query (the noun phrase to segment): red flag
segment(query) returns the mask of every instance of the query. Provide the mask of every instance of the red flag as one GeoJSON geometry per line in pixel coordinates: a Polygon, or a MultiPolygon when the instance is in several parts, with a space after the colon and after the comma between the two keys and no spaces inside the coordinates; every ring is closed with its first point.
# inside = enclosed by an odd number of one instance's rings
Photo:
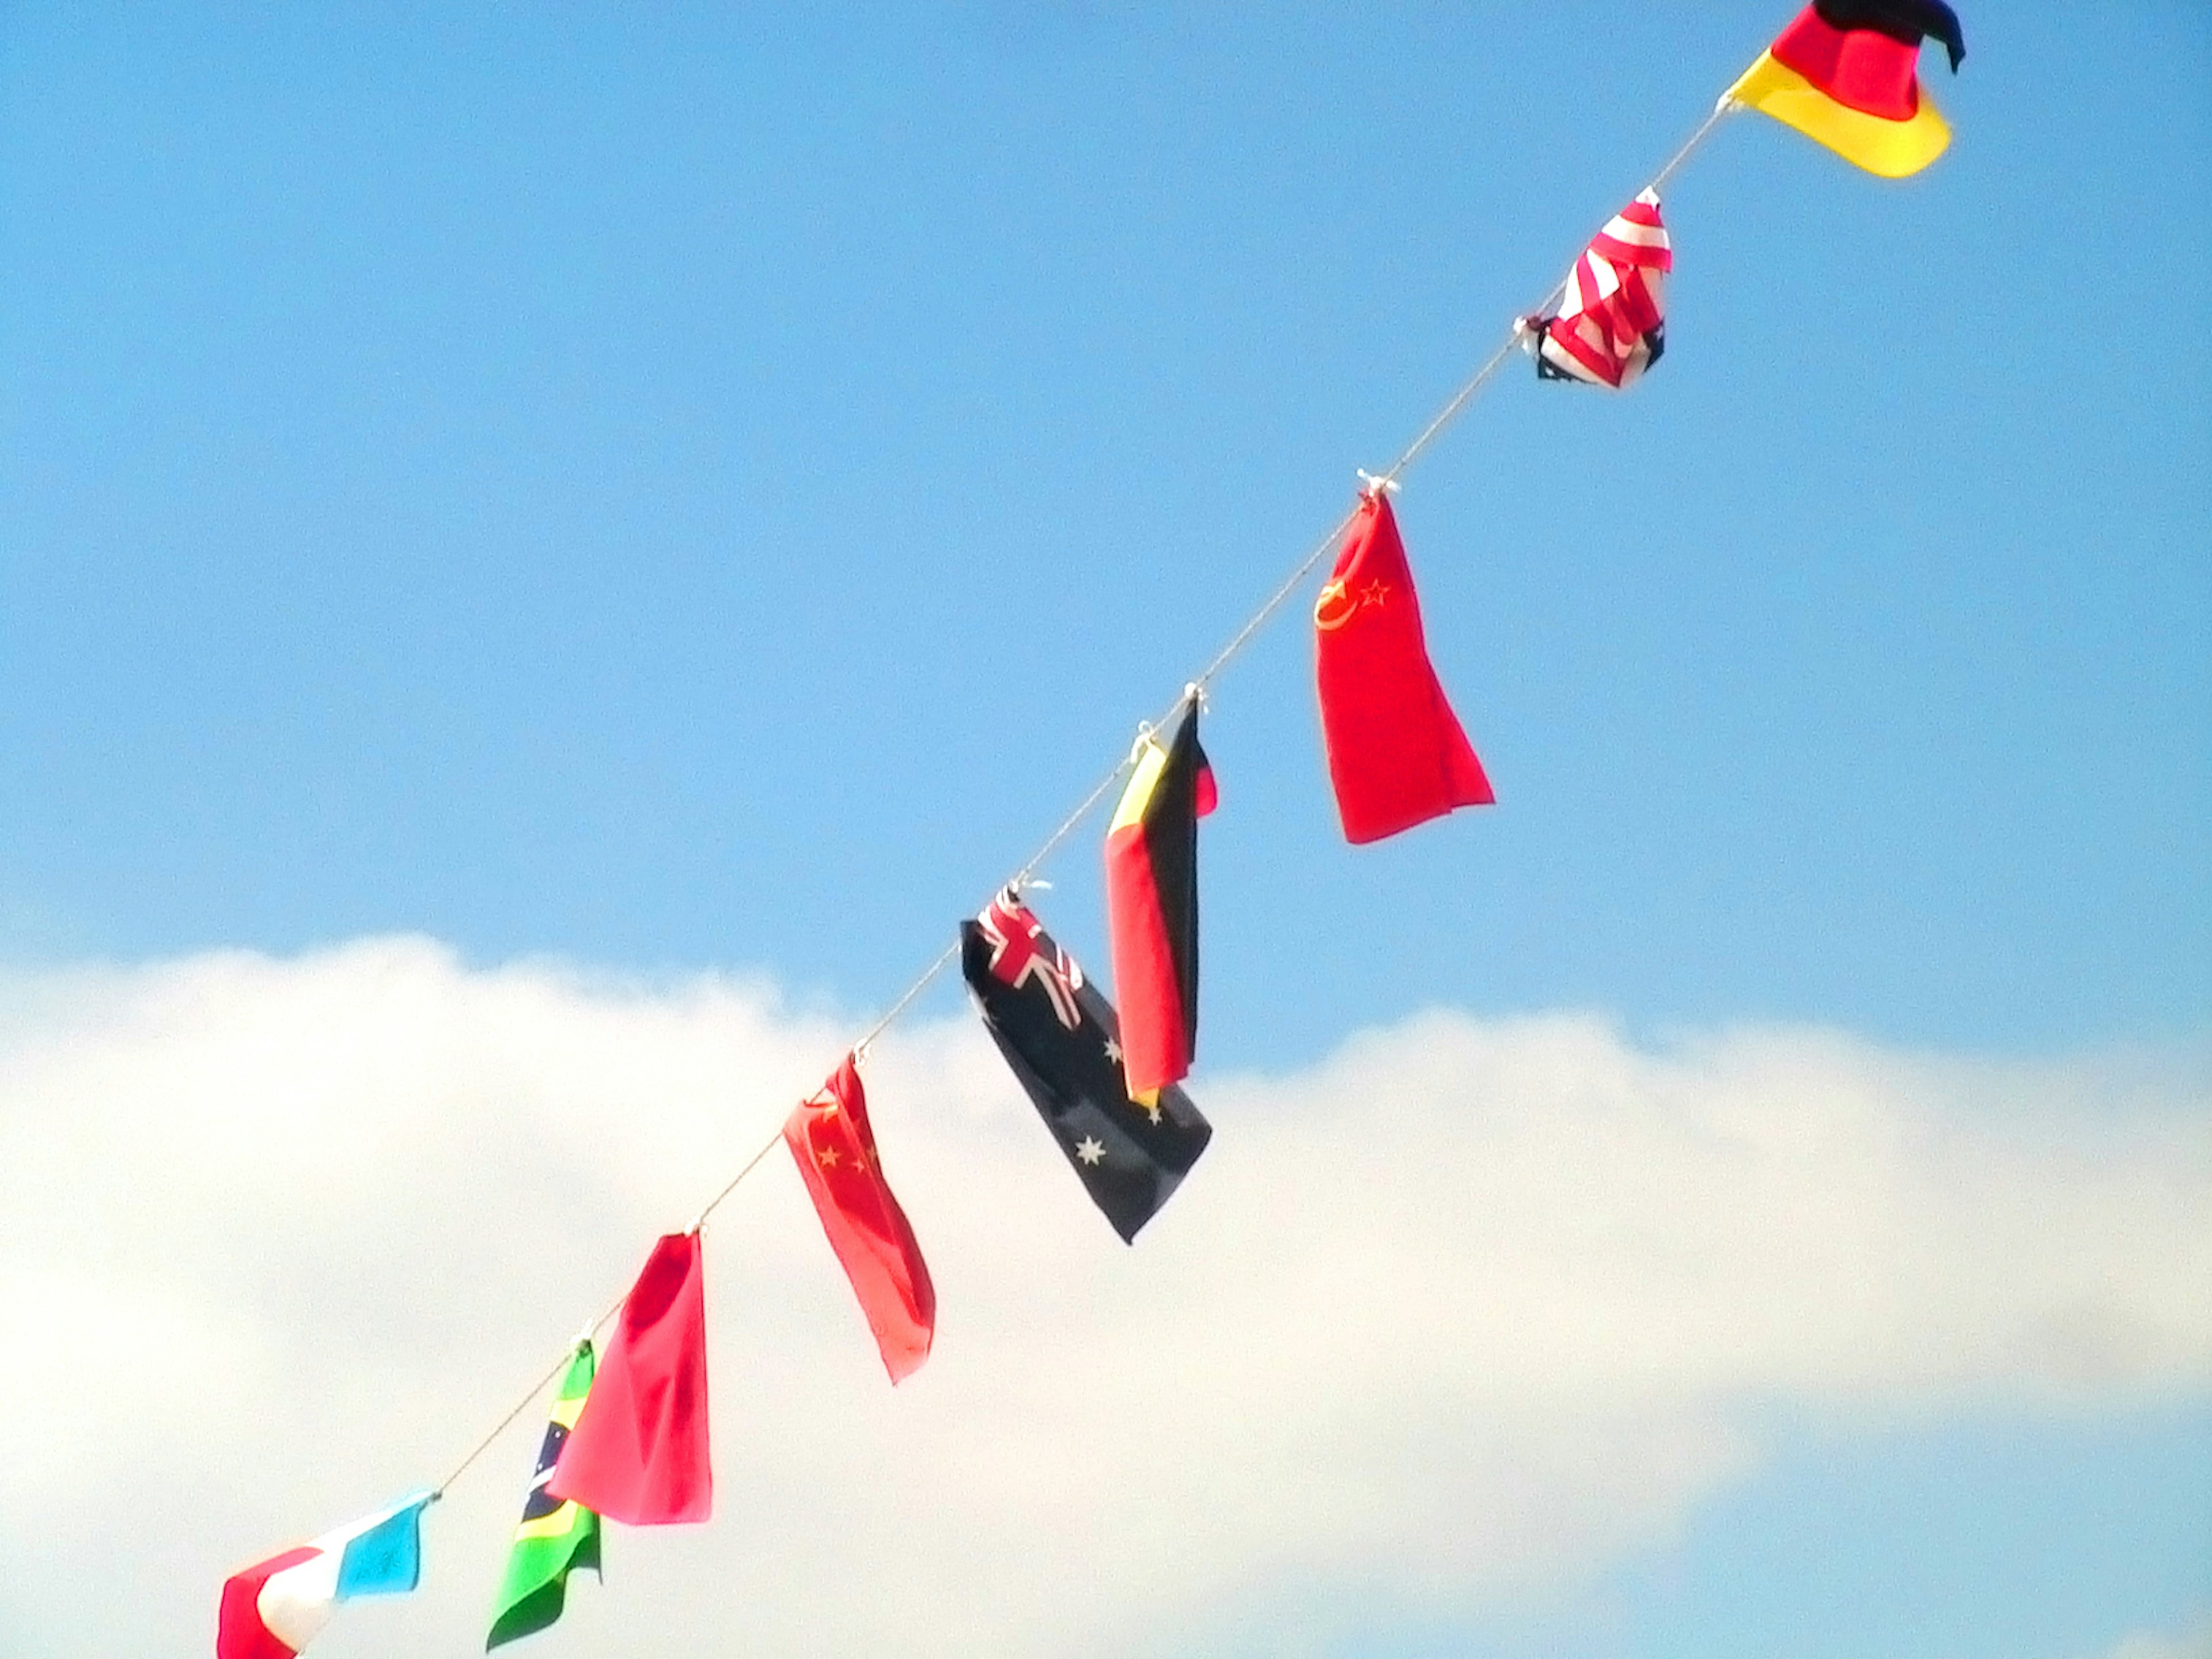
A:
{"type": "Polygon", "coordinates": [[[617,1521],[635,1525],[704,1522],[712,1513],[702,1263],[696,1232],[661,1237],[623,1306],[586,1401],[547,1485],[548,1492],[617,1521]]]}
{"type": "Polygon", "coordinates": [[[864,1090],[850,1054],[820,1092],[793,1110],[783,1133],[833,1249],[844,1268],[894,1384],[913,1372],[927,1358],[933,1340],[935,1305],[933,1287],[915,1235],[881,1169],[868,1117],[864,1090]]]}
{"type": "Polygon", "coordinates": [[[1393,511],[1379,490],[1366,496],[1316,607],[1317,682],[1328,763],[1346,838],[1355,845],[1382,839],[1461,806],[1492,804],[1495,799],[1487,778],[1443,693],[1427,656],[1418,600],[1393,511]]]}
{"type": "Polygon", "coordinates": [[[266,1581],[288,1569],[316,1560],[325,1553],[315,1547],[301,1547],[287,1551],[232,1576],[223,1585],[218,1608],[217,1659],[295,1659],[300,1650],[286,1643],[269,1627],[258,1607],[258,1599],[266,1581]]]}

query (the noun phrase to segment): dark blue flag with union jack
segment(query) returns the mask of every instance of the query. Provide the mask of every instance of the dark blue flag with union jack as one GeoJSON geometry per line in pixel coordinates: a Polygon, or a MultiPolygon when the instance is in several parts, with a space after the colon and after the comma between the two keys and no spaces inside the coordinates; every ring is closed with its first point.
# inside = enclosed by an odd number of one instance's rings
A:
{"type": "Polygon", "coordinates": [[[1211,1127],[1181,1088],[1170,1085],[1147,1103],[1129,1098],[1115,1012],[1011,889],[1000,894],[979,917],[962,922],[963,971],[991,1035],[1096,1205],[1125,1242],[1130,1242],[1171,1195],[1211,1139],[1211,1127]]]}

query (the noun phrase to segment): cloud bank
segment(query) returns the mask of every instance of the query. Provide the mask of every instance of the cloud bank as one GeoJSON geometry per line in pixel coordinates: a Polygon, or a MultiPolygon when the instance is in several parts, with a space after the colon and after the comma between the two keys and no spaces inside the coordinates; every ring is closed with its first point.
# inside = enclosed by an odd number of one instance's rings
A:
{"type": "MultiPolygon", "coordinates": [[[[936,1356],[894,1392],[781,1151],[718,1213],[708,1236],[719,1518],[707,1528],[614,1533],[606,1586],[579,1581],[561,1646],[599,1656],[1206,1652],[1267,1620],[1273,1653],[1324,1640],[1348,1606],[1433,1619],[1572,1580],[1670,1534],[1699,1499],[1756,1464],[1765,1409],[1875,1422],[1971,1409],[2097,1411],[2212,1388],[2212,1087],[2202,1054],[2005,1064],[1902,1054],[1819,1030],[1735,1030],[1644,1048],[1590,1016],[1488,1021],[1434,1012],[1356,1036],[1310,1072],[1197,1079],[1218,1137],[1196,1173],[1133,1250],[1111,1237],[972,1021],[901,1027],[867,1073],[884,1159],[929,1256],[941,1297],[936,1356]]],[[[842,1030],[744,981],[631,983],[538,963],[471,970],[428,941],[382,939],[289,961],[229,954],[0,984],[0,1291],[18,1337],[0,1398],[0,1647],[53,1656],[209,1651],[218,1584],[234,1567],[445,1474],[586,1318],[620,1293],[657,1232],[682,1226],[833,1061],[842,1030]]],[[[317,1659],[476,1651],[542,1419],[535,1406],[428,1516],[422,1594],[349,1609],[317,1643],[317,1659]]]]}
{"type": "Polygon", "coordinates": [[[2212,1659],[2212,1626],[2200,1624],[2179,1634],[2148,1630],[2131,1633],[2113,1648],[2105,1659],[2212,1659]]]}

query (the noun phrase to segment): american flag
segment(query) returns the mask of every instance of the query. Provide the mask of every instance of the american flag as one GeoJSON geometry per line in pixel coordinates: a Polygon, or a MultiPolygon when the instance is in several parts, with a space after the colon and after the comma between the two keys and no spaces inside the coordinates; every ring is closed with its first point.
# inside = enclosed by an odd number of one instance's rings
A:
{"type": "Polygon", "coordinates": [[[1657,195],[1647,188],[1607,224],[1571,269],[1559,311],[1549,318],[1533,320],[1529,338],[1540,378],[1573,380],[1620,390],[1659,359],[1663,350],[1663,289],[1673,259],[1657,195]]]}

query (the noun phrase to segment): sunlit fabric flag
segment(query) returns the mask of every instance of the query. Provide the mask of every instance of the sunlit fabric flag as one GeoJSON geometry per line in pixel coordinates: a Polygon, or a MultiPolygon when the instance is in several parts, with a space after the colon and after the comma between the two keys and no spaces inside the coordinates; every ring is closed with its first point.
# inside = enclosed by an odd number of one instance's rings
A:
{"type": "Polygon", "coordinates": [[[963,971],[990,1034],[1097,1205],[1125,1243],[1133,1238],[1174,1192],[1208,1143],[1212,1129],[1183,1091],[1170,1085],[1147,1104],[1129,1098],[1115,1011],[1011,889],[1001,893],[978,919],[962,923],[963,971]]]}
{"type": "Polygon", "coordinates": [[[1582,381],[1621,390],[1658,361],[1663,351],[1663,289],[1673,258],[1656,194],[1647,189],[1606,225],[1570,270],[1559,312],[1547,318],[1532,319],[1531,343],[1540,379],[1582,381]]]}
{"type": "Polygon", "coordinates": [[[556,1499],[572,1499],[608,1518],[635,1525],[704,1522],[711,1516],[712,1495],[702,1265],[699,1235],[695,1232],[661,1237],[623,1305],[591,1390],[544,1489],[556,1499]]]}
{"type": "Polygon", "coordinates": [[[1920,43],[1929,36],[1943,43],[1954,75],[1966,54],[1957,15],[1940,0],[1814,0],[1728,91],[1727,98],[1790,125],[1866,170],[1888,178],[1911,175],[1929,165],[1948,146],[1950,130],[1917,80],[1920,43]]]}
{"type": "Polygon", "coordinates": [[[1493,803],[1492,788],[1430,664],[1416,592],[1393,511],[1385,495],[1378,489],[1363,498],[1349,534],[1315,606],[1316,678],[1327,763],[1344,834],[1352,844],[1373,842],[1461,807],[1493,803]]]}
{"type": "Polygon", "coordinates": [[[548,1481],[590,1391],[594,1376],[594,1352],[589,1340],[580,1341],[556,1391],[532,1481],[514,1540],[486,1646],[488,1650],[551,1626],[564,1611],[566,1579],[574,1569],[601,1570],[601,1528],[598,1515],[575,1502],[555,1498],[547,1491],[548,1481]]]}
{"type": "Polygon", "coordinates": [[[1127,1096],[1147,1103],[1165,1086],[1188,1074],[1196,1046],[1199,992],[1198,819],[1213,811],[1218,798],[1212,774],[1198,740],[1198,710],[1194,702],[1165,749],[1150,734],[1144,738],[1133,773],[1109,828],[1105,848],[1105,881],[1114,988],[1120,1005],[1127,1096]]]}
{"type": "Polygon", "coordinates": [[[290,1659],[325,1627],[339,1604],[358,1597],[404,1593],[416,1589],[420,1576],[420,1517],[433,1494],[424,1492],[413,1494],[381,1510],[248,1568],[227,1580],[220,1600],[216,1659],[290,1659]]]}
{"type": "Polygon", "coordinates": [[[848,1055],[821,1091],[793,1109],[782,1131],[834,1251],[849,1279],[892,1381],[897,1382],[920,1367],[930,1353],[936,1307],[933,1286],[911,1226],[884,1175],[871,1127],[863,1088],[853,1057],[848,1055]]]}

